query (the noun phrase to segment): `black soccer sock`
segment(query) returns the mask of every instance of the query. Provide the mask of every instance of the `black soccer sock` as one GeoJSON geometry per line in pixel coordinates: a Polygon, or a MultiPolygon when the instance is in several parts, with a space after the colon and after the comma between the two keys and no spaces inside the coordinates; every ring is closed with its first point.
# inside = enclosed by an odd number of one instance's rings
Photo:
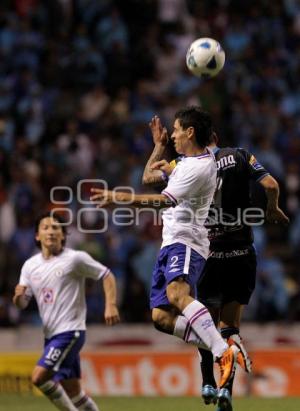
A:
{"type": "Polygon", "coordinates": [[[232,396],[233,385],[235,373],[235,370],[233,374],[233,375],[229,381],[225,386],[225,389],[226,387],[229,391],[231,396],[232,396]]]}
{"type": "Polygon", "coordinates": [[[200,353],[202,358],[200,363],[203,381],[202,386],[206,385],[210,385],[216,388],[217,386],[214,376],[214,371],[213,373],[214,366],[214,362],[212,352],[201,348],[200,348],[198,349],[200,353]]]}
{"type": "Polygon", "coordinates": [[[224,339],[228,339],[231,335],[238,334],[239,334],[239,328],[235,327],[227,327],[225,328],[221,328],[221,334],[224,339]]]}

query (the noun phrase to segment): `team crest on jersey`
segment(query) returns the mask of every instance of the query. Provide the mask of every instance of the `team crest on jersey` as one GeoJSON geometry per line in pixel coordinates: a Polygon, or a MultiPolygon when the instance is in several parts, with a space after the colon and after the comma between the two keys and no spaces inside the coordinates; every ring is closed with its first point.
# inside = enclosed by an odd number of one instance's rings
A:
{"type": "Polygon", "coordinates": [[[44,288],[41,290],[44,303],[49,304],[53,303],[54,299],[54,296],[53,289],[49,288],[44,288]]]}
{"type": "Polygon", "coordinates": [[[263,168],[259,162],[257,160],[254,155],[251,155],[249,162],[249,163],[255,170],[259,170],[263,168]]]}

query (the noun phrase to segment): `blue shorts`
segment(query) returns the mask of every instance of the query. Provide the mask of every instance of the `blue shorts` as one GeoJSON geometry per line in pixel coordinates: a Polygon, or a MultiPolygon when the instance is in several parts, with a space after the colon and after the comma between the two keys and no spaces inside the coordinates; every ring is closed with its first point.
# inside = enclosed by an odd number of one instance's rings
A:
{"type": "Polygon", "coordinates": [[[42,356],[39,360],[37,364],[47,369],[54,371],[54,380],[57,381],[73,378],[81,378],[80,360],[79,353],[85,341],[85,331],[69,331],[67,332],[61,333],[54,336],[49,339],[45,339],[44,346],[44,351],[42,356]]]}
{"type": "Polygon", "coordinates": [[[150,299],[150,309],[165,305],[170,305],[166,292],[167,285],[180,276],[184,276],[185,280],[190,286],[192,295],[197,296],[197,285],[205,264],[206,260],[199,254],[196,251],[185,245],[180,243],[174,243],[161,249],[153,272],[150,299]]]}

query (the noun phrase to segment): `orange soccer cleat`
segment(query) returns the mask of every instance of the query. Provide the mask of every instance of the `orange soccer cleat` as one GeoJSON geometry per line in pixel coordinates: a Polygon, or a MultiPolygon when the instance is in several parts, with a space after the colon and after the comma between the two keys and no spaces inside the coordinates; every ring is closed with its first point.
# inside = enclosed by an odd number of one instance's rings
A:
{"type": "Polygon", "coordinates": [[[235,371],[239,349],[235,344],[233,344],[225,351],[221,357],[216,360],[216,361],[219,365],[220,369],[220,382],[219,387],[222,388],[228,383],[233,376],[235,371]]]}

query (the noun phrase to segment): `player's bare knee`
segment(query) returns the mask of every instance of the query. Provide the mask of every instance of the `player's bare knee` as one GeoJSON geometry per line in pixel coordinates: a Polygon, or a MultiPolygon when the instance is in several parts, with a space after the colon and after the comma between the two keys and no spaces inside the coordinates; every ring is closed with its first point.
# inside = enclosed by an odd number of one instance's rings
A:
{"type": "Polygon", "coordinates": [[[47,381],[51,379],[51,375],[52,375],[50,371],[41,367],[37,367],[33,370],[32,374],[31,379],[32,384],[38,387],[43,384],[47,381]]]}
{"type": "Polygon", "coordinates": [[[167,296],[170,303],[171,304],[176,307],[178,308],[179,303],[180,299],[180,297],[176,291],[177,290],[170,289],[172,290],[167,290],[167,296]]]}
{"type": "Polygon", "coordinates": [[[163,325],[166,321],[167,315],[168,314],[163,311],[158,309],[153,309],[152,312],[152,320],[155,324],[159,324],[163,325]]]}
{"type": "Polygon", "coordinates": [[[31,377],[31,381],[34,386],[38,387],[45,383],[47,380],[43,375],[39,374],[37,374],[33,373],[31,377]]]}
{"type": "Polygon", "coordinates": [[[168,299],[170,303],[181,311],[182,309],[183,301],[182,301],[186,295],[189,295],[189,285],[184,281],[172,281],[167,287],[167,291],[166,289],[168,299]]]}
{"type": "Polygon", "coordinates": [[[160,331],[168,333],[172,333],[173,331],[173,325],[172,318],[170,318],[170,314],[161,310],[157,310],[156,309],[152,310],[152,320],[155,328],[160,331]]]}

